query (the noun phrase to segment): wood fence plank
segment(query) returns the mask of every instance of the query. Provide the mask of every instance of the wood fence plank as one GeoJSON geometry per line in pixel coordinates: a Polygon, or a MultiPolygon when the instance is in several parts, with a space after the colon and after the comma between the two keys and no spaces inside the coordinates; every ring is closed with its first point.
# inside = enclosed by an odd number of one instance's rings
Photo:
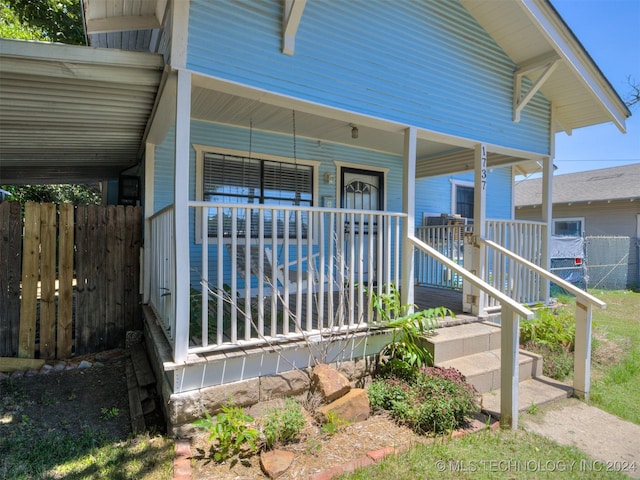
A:
{"type": "Polygon", "coordinates": [[[22,358],[35,358],[36,323],[37,305],[37,285],[39,274],[38,264],[40,241],[40,205],[29,201],[25,206],[25,220],[23,250],[22,279],[22,293],[18,355],[22,358]]]}
{"type": "Polygon", "coordinates": [[[39,343],[40,353],[40,358],[49,359],[55,358],[56,322],[56,297],[55,293],[56,269],[56,232],[56,205],[51,203],[45,203],[40,205],[40,233],[41,237],[40,286],[40,339],[39,343]]]}
{"type": "Polygon", "coordinates": [[[135,207],[134,212],[133,228],[134,230],[134,252],[133,266],[134,270],[133,279],[135,285],[132,289],[132,293],[134,300],[133,308],[134,314],[133,329],[138,330],[143,330],[142,313],[142,291],[141,287],[142,283],[141,274],[142,267],[141,264],[143,256],[142,255],[143,239],[142,228],[143,216],[141,207],[135,207]]]}
{"type": "Polygon", "coordinates": [[[96,231],[98,222],[97,217],[97,207],[90,204],[87,208],[87,256],[86,260],[88,265],[87,272],[87,282],[86,286],[88,294],[88,298],[87,305],[88,309],[86,321],[87,321],[87,327],[85,331],[87,335],[84,340],[88,353],[92,350],[96,344],[97,330],[97,317],[96,313],[99,309],[97,294],[97,284],[98,278],[96,274],[98,267],[98,253],[99,245],[97,241],[96,231]]]}
{"type": "Polygon", "coordinates": [[[60,207],[59,230],[59,288],[58,307],[57,330],[57,357],[61,359],[71,358],[72,352],[73,301],[73,266],[74,255],[74,206],[71,204],[62,204],[60,207]]]}
{"type": "Polygon", "coordinates": [[[107,257],[106,207],[102,206],[95,206],[96,218],[95,241],[96,249],[93,253],[96,259],[96,268],[95,273],[96,277],[95,286],[96,290],[95,295],[96,308],[94,320],[95,332],[95,343],[93,347],[93,351],[101,351],[110,348],[107,339],[106,329],[107,323],[106,312],[107,286],[106,277],[107,257]]]}
{"type": "Polygon", "coordinates": [[[116,242],[116,237],[117,233],[116,228],[116,207],[112,205],[107,207],[106,215],[107,219],[106,250],[106,298],[105,329],[107,344],[114,347],[117,346],[118,339],[123,337],[122,318],[118,309],[118,301],[116,280],[118,267],[120,262],[117,255],[116,242]]]}
{"type": "Polygon", "coordinates": [[[87,219],[87,206],[82,205],[77,207],[75,214],[75,232],[76,254],[76,306],[75,339],[75,354],[80,355],[88,352],[87,345],[87,339],[89,335],[87,322],[88,312],[88,300],[89,294],[87,286],[88,262],[87,219]]]}
{"type": "Polygon", "coordinates": [[[45,359],[34,359],[12,358],[0,357],[0,371],[5,372],[9,372],[32,369],[40,369],[45,363],[45,359]]]}
{"type": "Polygon", "coordinates": [[[117,225],[116,246],[116,250],[119,261],[120,267],[117,272],[116,279],[116,288],[118,299],[118,313],[123,331],[127,331],[128,327],[126,322],[125,297],[125,270],[124,266],[126,233],[126,226],[125,207],[122,205],[118,205],[116,212],[117,225]]]}
{"type": "Polygon", "coordinates": [[[0,202],[0,356],[18,356],[18,345],[20,318],[20,292],[21,270],[22,222],[20,204],[16,202],[0,202]]]}
{"type": "Polygon", "coordinates": [[[126,221],[126,230],[127,236],[126,241],[125,266],[125,278],[126,326],[127,330],[141,329],[140,315],[139,294],[139,262],[141,239],[141,233],[140,224],[141,220],[139,207],[127,206],[125,211],[126,221]]]}

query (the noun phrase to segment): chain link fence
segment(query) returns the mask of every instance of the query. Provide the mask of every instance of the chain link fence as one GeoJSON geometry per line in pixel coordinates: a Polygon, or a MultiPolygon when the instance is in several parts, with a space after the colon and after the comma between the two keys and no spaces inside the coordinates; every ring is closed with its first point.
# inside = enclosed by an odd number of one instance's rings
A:
{"type": "MultiPolygon", "coordinates": [[[[584,238],[583,254],[570,257],[557,257],[551,259],[551,272],[581,288],[595,288],[615,290],[629,288],[639,281],[635,276],[638,269],[638,260],[634,252],[638,239],[633,237],[617,236],[589,236],[584,238]]],[[[559,293],[562,289],[552,284],[552,295],[559,293]]]]}

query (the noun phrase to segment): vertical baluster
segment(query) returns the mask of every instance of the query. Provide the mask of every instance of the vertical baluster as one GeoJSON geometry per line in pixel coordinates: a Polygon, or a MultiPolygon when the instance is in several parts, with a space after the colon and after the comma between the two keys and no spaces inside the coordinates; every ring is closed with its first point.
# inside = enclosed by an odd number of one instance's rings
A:
{"type": "MultiPolygon", "coordinates": [[[[217,292],[216,304],[217,308],[216,317],[216,341],[217,345],[221,345],[223,342],[224,316],[224,294],[225,296],[224,283],[223,242],[224,234],[223,236],[224,229],[223,225],[224,213],[222,207],[217,207],[217,234],[216,239],[218,243],[217,254],[217,292]]],[[[234,259],[230,257],[231,268],[232,270],[236,268],[234,259]]]]}
{"type": "Polygon", "coordinates": [[[201,344],[204,347],[208,346],[208,324],[209,302],[208,287],[209,289],[208,254],[209,243],[208,228],[208,207],[199,207],[201,212],[202,236],[202,242],[201,269],[202,273],[201,286],[201,321],[202,325],[201,344]]]}
{"type": "MultiPolygon", "coordinates": [[[[271,227],[272,235],[271,239],[272,249],[272,256],[269,262],[272,266],[272,273],[278,263],[277,253],[278,239],[278,212],[275,208],[271,210],[272,228],[271,227]]],[[[270,300],[271,305],[270,322],[271,325],[270,334],[274,338],[277,334],[278,325],[277,304],[277,281],[272,280],[270,300]]]]}
{"type": "MultiPolygon", "coordinates": [[[[289,332],[289,326],[291,315],[289,304],[289,269],[285,267],[283,274],[283,297],[282,301],[283,305],[283,332],[286,336],[289,332]]],[[[290,240],[289,235],[290,211],[284,208],[283,213],[283,232],[282,251],[283,261],[285,264],[289,262],[289,256],[290,240]]],[[[277,279],[274,283],[274,288],[277,288],[277,279]]],[[[299,319],[295,319],[296,323],[299,319]]]]}

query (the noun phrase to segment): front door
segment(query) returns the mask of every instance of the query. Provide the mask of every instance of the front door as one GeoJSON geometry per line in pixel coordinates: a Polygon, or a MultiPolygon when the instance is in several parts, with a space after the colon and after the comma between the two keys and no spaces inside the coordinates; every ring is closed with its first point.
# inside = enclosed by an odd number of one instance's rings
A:
{"type": "MultiPolygon", "coordinates": [[[[362,212],[349,217],[344,226],[345,230],[345,259],[353,270],[351,274],[354,280],[368,283],[370,274],[374,274],[377,264],[378,243],[377,238],[379,226],[377,223],[377,219],[362,212]]],[[[382,172],[346,167],[342,167],[340,174],[341,190],[340,207],[349,210],[372,211],[383,209],[384,202],[383,191],[383,181],[384,177],[382,172]]]]}

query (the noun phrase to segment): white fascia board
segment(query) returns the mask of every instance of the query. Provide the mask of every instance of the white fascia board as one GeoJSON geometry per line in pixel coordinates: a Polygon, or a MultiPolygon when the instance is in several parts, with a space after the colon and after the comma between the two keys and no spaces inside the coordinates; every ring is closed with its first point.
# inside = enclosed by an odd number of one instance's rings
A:
{"type": "Polygon", "coordinates": [[[583,83],[594,95],[600,102],[605,110],[609,113],[611,119],[621,132],[626,133],[625,120],[631,114],[622,101],[584,49],[575,39],[575,37],[563,21],[550,6],[547,0],[520,0],[520,4],[538,30],[550,43],[558,54],[565,62],[567,66],[575,72],[583,83]]]}
{"type": "Polygon", "coordinates": [[[138,52],[83,46],[43,42],[8,39],[0,39],[0,58],[3,62],[3,70],[5,59],[12,58],[35,59],[43,61],[53,61],[107,65],[112,66],[131,67],[141,69],[149,69],[162,70],[164,63],[162,55],[145,52],[138,52]]]}
{"type": "Polygon", "coordinates": [[[148,16],[117,16],[91,19],[87,19],[86,23],[87,27],[87,35],[105,33],[155,29],[161,26],[156,15],[150,15],[148,16]]]}

